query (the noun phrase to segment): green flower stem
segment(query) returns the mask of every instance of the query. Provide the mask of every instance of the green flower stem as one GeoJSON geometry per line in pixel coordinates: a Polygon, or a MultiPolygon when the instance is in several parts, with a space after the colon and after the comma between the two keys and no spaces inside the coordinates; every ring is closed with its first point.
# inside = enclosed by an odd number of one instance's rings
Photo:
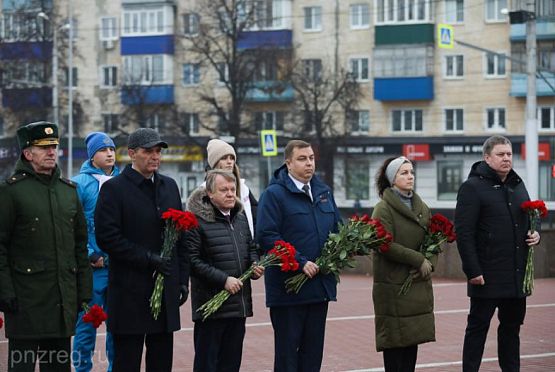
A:
{"type": "Polygon", "coordinates": [[[528,252],[526,266],[523,288],[524,293],[530,295],[532,294],[534,287],[534,266],[533,262],[534,258],[534,246],[530,246],[528,252]]]}

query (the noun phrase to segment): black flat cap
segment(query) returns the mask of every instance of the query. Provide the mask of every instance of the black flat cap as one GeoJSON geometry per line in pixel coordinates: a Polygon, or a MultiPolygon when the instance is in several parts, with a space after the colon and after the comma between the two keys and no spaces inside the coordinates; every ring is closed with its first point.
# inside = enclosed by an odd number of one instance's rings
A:
{"type": "Polygon", "coordinates": [[[142,148],[151,148],[156,146],[160,146],[164,148],[168,148],[168,144],[166,142],[162,141],[158,132],[153,129],[149,128],[139,128],[129,135],[128,142],[128,148],[133,149],[141,147],[142,148]]]}

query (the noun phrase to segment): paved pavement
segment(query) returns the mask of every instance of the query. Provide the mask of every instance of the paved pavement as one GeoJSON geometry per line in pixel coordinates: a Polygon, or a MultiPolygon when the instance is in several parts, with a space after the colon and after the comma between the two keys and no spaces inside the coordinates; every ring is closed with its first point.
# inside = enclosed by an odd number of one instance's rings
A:
{"type": "MultiPolygon", "coordinates": [[[[338,289],[338,302],[330,304],[322,372],[342,372],[383,371],[382,354],[375,352],[373,316],[371,297],[372,278],[358,275],[344,275],[338,289]]],[[[416,371],[435,372],[461,371],[460,357],[468,307],[468,299],[466,295],[466,284],[462,281],[434,279],[436,326],[436,342],[420,345],[416,371]]],[[[521,332],[522,372],[555,371],[555,278],[545,279],[536,279],[534,295],[528,299],[526,320],[521,332]]],[[[267,309],[264,305],[263,281],[254,282],[253,288],[255,317],[248,319],[243,356],[242,371],[249,372],[271,371],[273,359],[273,337],[267,309]]],[[[188,302],[182,309],[182,329],[175,334],[174,361],[173,372],[191,372],[193,355],[191,311],[188,302]]],[[[481,372],[500,371],[496,357],[496,333],[497,321],[494,317],[486,346],[481,372]]],[[[7,344],[0,330],[0,372],[6,371],[7,344]]],[[[101,347],[95,356],[96,365],[93,371],[106,371],[105,354],[101,347]]],[[[99,345],[105,341],[102,327],[98,336],[99,345]]]]}

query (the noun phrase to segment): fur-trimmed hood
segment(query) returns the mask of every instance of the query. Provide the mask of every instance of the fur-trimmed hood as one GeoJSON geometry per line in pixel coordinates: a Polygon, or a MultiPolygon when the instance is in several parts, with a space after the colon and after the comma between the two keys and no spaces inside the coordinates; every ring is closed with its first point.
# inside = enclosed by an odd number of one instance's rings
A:
{"type": "MultiPolygon", "coordinates": [[[[193,191],[186,203],[186,209],[194,214],[198,217],[208,222],[216,222],[216,214],[217,208],[211,203],[205,187],[201,186],[193,191]]],[[[243,211],[243,207],[241,202],[236,196],[236,202],[234,207],[231,211],[231,216],[233,220],[235,215],[243,211]]]]}

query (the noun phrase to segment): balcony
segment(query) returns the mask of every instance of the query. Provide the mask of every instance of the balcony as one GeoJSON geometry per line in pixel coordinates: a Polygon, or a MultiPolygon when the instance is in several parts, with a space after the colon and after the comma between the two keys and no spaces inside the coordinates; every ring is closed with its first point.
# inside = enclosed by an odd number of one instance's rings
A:
{"type": "Polygon", "coordinates": [[[253,83],[253,87],[248,91],[245,98],[247,102],[255,103],[274,102],[291,102],[294,98],[294,90],[290,84],[277,81],[259,81],[253,83]]]}
{"type": "Polygon", "coordinates": [[[264,30],[262,31],[250,31],[241,33],[238,42],[238,50],[244,50],[262,48],[292,48],[292,30],[264,30]]]}
{"type": "Polygon", "coordinates": [[[43,41],[39,42],[0,42],[0,60],[50,60],[52,56],[52,42],[48,41],[43,41]]]}
{"type": "Polygon", "coordinates": [[[400,24],[398,25],[384,25],[375,27],[375,45],[378,46],[383,45],[406,44],[422,44],[427,43],[434,44],[434,24],[400,24]]]}
{"type": "MultiPolygon", "coordinates": [[[[549,84],[541,77],[536,77],[536,92],[537,96],[555,96],[555,92],[553,88],[555,88],[555,73],[542,72],[542,74],[547,80],[549,84]]],[[[527,92],[527,75],[523,73],[511,73],[511,83],[510,96],[519,97],[525,97],[527,92]]]]}
{"type": "MultiPolygon", "coordinates": [[[[551,21],[550,22],[541,20],[536,20],[536,35],[537,40],[555,40],[555,22],[551,21]]],[[[526,24],[512,24],[510,32],[510,41],[526,41],[526,24]]]]}
{"type": "Polygon", "coordinates": [[[174,85],[156,85],[146,86],[132,85],[130,86],[123,86],[121,93],[121,103],[128,106],[145,105],[174,104],[174,85]]]}
{"type": "Polygon", "coordinates": [[[434,96],[433,80],[433,76],[427,76],[423,77],[406,77],[384,78],[374,78],[374,99],[380,101],[399,101],[422,100],[433,100],[434,96]]]}
{"type": "Polygon", "coordinates": [[[141,55],[164,54],[174,55],[174,35],[157,35],[155,36],[145,36],[123,37],[121,39],[121,55],[141,55]]]}
{"type": "Polygon", "coordinates": [[[42,87],[38,88],[24,88],[2,89],[2,106],[10,109],[14,111],[18,111],[37,108],[46,108],[52,106],[52,89],[48,87],[42,87]]]}

